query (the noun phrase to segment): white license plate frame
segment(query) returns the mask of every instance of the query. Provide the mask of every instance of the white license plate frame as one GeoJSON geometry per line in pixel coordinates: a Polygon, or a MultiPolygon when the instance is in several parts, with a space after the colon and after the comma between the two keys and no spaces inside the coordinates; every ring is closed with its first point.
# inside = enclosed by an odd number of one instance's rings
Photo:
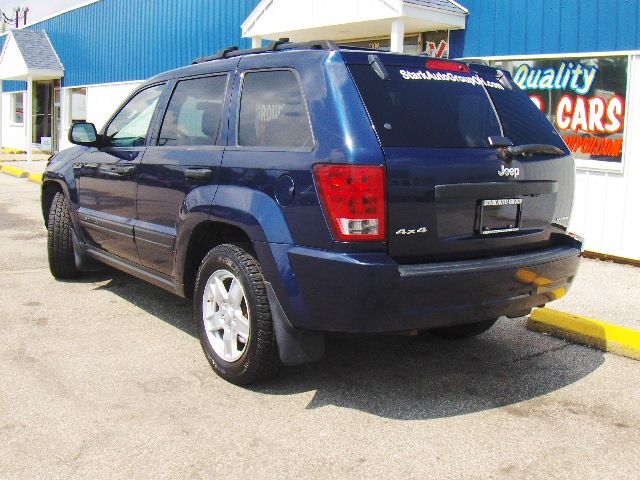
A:
{"type": "Polygon", "coordinates": [[[521,229],[523,198],[511,198],[486,199],[479,201],[479,214],[477,224],[477,232],[483,236],[517,232],[521,229]]]}

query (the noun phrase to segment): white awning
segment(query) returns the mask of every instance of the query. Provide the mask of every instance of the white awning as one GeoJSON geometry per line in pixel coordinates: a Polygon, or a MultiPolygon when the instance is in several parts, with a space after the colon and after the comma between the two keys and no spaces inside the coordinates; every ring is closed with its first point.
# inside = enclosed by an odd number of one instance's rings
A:
{"type": "Polygon", "coordinates": [[[0,80],[26,80],[30,78],[34,80],[48,80],[61,78],[64,74],[64,69],[48,37],[44,31],[34,31],[23,29],[19,30],[13,30],[8,33],[2,50],[0,54],[0,80]]]}
{"type": "MultiPolygon", "coordinates": [[[[2,104],[2,80],[25,80],[27,89],[23,104],[25,141],[28,161],[32,161],[33,151],[33,93],[34,81],[61,79],[64,74],[64,69],[47,35],[43,30],[35,31],[23,29],[9,31],[0,55],[0,113],[3,113],[2,104]]],[[[2,144],[2,122],[0,122],[0,147],[2,144]]]]}
{"type": "Polygon", "coordinates": [[[329,40],[351,40],[390,36],[392,23],[402,22],[404,34],[430,31],[464,29],[468,11],[453,0],[262,0],[241,26],[243,37],[276,40],[280,38],[288,38],[292,41],[329,40]]]}

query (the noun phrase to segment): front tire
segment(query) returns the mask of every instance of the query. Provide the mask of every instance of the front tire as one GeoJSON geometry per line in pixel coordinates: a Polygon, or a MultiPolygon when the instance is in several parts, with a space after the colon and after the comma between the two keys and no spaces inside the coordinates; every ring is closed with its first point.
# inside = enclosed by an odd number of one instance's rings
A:
{"type": "Polygon", "coordinates": [[[58,192],[54,196],[50,207],[48,221],[48,234],[47,238],[48,256],[49,267],[52,274],[56,279],[69,279],[77,277],[79,274],[76,264],[73,241],[73,229],[66,199],[62,193],[58,192]]]}
{"type": "Polygon", "coordinates": [[[444,327],[440,327],[429,330],[429,333],[435,336],[451,340],[461,339],[473,337],[482,334],[493,326],[498,319],[492,319],[470,324],[458,325],[444,327]]]}
{"type": "Polygon", "coordinates": [[[213,370],[224,379],[235,384],[248,384],[263,380],[274,374],[278,364],[278,354],[270,307],[263,277],[259,263],[252,254],[236,245],[224,244],[213,248],[203,259],[197,275],[194,299],[194,314],[200,340],[204,352],[213,370]]]}

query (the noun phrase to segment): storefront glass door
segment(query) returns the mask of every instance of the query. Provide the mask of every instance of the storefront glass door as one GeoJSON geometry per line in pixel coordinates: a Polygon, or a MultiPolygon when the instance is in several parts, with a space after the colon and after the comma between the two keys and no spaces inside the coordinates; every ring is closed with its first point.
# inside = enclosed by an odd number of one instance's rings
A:
{"type": "Polygon", "coordinates": [[[53,110],[53,121],[52,119],[53,127],[52,150],[51,154],[59,151],[59,140],[61,132],[61,118],[60,114],[61,96],[61,90],[58,84],[58,87],[54,89],[53,110]]]}
{"type": "Polygon", "coordinates": [[[54,150],[55,117],[54,112],[54,91],[59,81],[35,81],[33,84],[33,96],[32,141],[35,148],[45,153],[52,153],[54,150]]]}

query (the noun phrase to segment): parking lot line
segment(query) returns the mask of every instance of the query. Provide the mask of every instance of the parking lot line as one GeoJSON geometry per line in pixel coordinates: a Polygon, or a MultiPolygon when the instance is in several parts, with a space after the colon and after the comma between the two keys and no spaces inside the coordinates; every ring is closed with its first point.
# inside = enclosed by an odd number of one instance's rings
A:
{"type": "Polygon", "coordinates": [[[527,329],[548,334],[605,351],[631,358],[640,361],[640,331],[603,322],[593,319],[547,308],[538,308],[532,312],[527,323],[527,329]]]}

